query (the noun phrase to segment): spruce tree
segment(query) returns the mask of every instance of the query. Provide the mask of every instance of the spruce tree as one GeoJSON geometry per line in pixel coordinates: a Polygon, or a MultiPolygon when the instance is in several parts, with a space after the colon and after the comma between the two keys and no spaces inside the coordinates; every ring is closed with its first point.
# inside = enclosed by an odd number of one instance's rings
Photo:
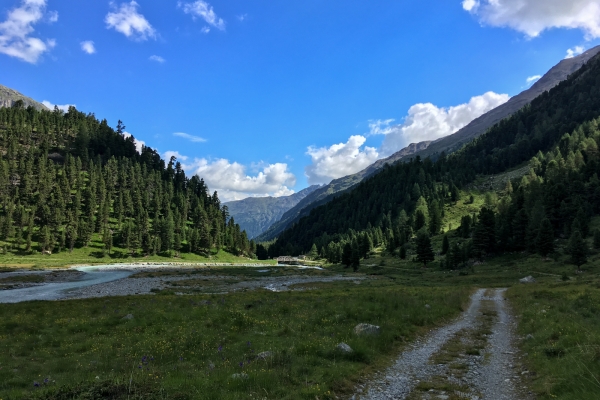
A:
{"type": "Polygon", "coordinates": [[[425,232],[422,231],[417,234],[416,243],[417,261],[423,263],[424,267],[427,267],[427,263],[434,261],[435,257],[431,243],[429,235],[425,232]]]}
{"type": "Polygon", "coordinates": [[[545,257],[554,251],[554,231],[550,222],[547,218],[542,220],[535,243],[536,249],[539,254],[545,257]]]}
{"type": "Polygon", "coordinates": [[[448,235],[444,235],[442,246],[441,254],[445,256],[448,252],[450,247],[448,237],[448,235]]]}
{"type": "Polygon", "coordinates": [[[572,233],[568,243],[567,251],[571,258],[571,262],[575,265],[580,269],[581,265],[585,264],[587,261],[588,249],[587,244],[578,230],[572,231],[572,233]]]}

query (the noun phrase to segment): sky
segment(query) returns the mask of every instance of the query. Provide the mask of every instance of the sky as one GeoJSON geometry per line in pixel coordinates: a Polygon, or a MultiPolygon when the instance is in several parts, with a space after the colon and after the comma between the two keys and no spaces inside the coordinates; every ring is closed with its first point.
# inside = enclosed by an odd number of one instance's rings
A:
{"type": "Polygon", "coordinates": [[[125,1],[83,0],[3,0],[0,4],[0,83],[52,107],[75,105],[77,109],[108,121],[114,128],[121,119],[139,144],[153,147],[166,159],[175,156],[190,177],[197,173],[225,201],[254,196],[282,196],[359,171],[411,143],[439,138],[450,134],[524,90],[558,62],[600,44],[600,0],[327,0],[280,1],[236,0],[147,0],[125,1]]]}

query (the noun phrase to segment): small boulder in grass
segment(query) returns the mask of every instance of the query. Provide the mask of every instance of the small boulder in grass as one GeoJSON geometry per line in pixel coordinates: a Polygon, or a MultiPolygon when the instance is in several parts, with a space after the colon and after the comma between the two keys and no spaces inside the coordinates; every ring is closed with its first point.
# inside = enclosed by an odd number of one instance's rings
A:
{"type": "Polygon", "coordinates": [[[129,314],[127,315],[121,319],[125,320],[130,320],[134,319],[134,316],[131,314],[129,314]]]}
{"type": "Polygon", "coordinates": [[[259,353],[256,357],[259,360],[266,360],[273,357],[273,353],[270,351],[267,351],[259,353]]]}
{"type": "Polygon", "coordinates": [[[236,373],[231,376],[233,379],[244,380],[249,379],[249,378],[248,374],[244,373],[236,373]]]}
{"type": "Polygon", "coordinates": [[[379,326],[363,323],[357,325],[354,329],[355,334],[359,336],[373,336],[378,335],[381,333],[381,329],[379,326]]]}
{"type": "Polygon", "coordinates": [[[534,277],[533,276],[529,276],[524,278],[523,278],[519,280],[520,283],[527,284],[536,283],[536,281],[534,277]]]}
{"type": "Polygon", "coordinates": [[[344,343],[339,343],[336,347],[336,349],[343,353],[348,353],[346,354],[353,353],[353,350],[348,344],[344,343]]]}

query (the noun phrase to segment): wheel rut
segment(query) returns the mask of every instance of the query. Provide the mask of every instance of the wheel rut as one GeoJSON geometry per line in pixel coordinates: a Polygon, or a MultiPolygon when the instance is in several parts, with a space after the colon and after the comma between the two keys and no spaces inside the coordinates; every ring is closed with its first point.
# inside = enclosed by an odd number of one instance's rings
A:
{"type": "Polygon", "coordinates": [[[352,399],[356,400],[403,399],[413,400],[424,399],[470,399],[511,400],[531,398],[522,383],[522,374],[527,374],[522,369],[515,346],[514,321],[504,299],[505,288],[491,290],[481,289],[472,294],[470,306],[460,317],[450,324],[432,331],[425,337],[413,343],[410,348],[401,354],[393,365],[366,384],[358,387],[352,399]]]}

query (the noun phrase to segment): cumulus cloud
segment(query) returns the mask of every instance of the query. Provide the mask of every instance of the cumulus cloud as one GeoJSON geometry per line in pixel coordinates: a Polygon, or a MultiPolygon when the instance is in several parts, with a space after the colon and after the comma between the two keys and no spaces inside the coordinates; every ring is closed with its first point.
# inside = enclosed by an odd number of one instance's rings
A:
{"type": "Polygon", "coordinates": [[[565,59],[567,59],[572,58],[581,54],[585,51],[585,48],[582,46],[576,46],[573,48],[571,48],[567,50],[567,53],[565,59]]]}
{"type": "MultiPolygon", "coordinates": [[[[134,142],[136,149],[136,151],[140,154],[141,154],[143,146],[147,145],[146,144],[145,141],[138,140],[134,138],[134,142]]],[[[132,134],[128,132],[123,132],[123,136],[126,138],[128,138],[132,136],[132,134]]]]}
{"type": "Polygon", "coordinates": [[[219,194],[219,198],[223,201],[239,200],[248,197],[271,196],[275,197],[289,195],[295,192],[289,188],[296,184],[296,176],[288,170],[288,165],[284,163],[278,163],[265,165],[253,175],[247,175],[246,166],[226,159],[208,160],[204,158],[196,158],[191,164],[182,164],[183,169],[189,174],[197,175],[204,179],[211,191],[216,190],[219,194]]]}
{"type": "Polygon", "coordinates": [[[182,155],[177,151],[166,151],[163,156],[166,161],[168,162],[173,156],[179,161],[185,161],[189,158],[186,156],[182,155]]]}
{"type": "Polygon", "coordinates": [[[526,79],[527,84],[530,85],[539,80],[542,76],[543,75],[533,75],[535,76],[531,76],[526,79]]]}
{"type": "MultiPolygon", "coordinates": [[[[8,12],[7,19],[0,23],[0,52],[9,56],[14,57],[29,63],[37,63],[41,55],[53,48],[56,44],[55,39],[48,39],[44,40],[30,35],[34,32],[33,25],[41,21],[45,16],[46,0],[22,0],[20,7],[15,8],[8,12]]],[[[49,12],[47,22],[55,22],[58,18],[58,12],[49,12]]]]}
{"type": "Polygon", "coordinates": [[[199,0],[191,3],[178,2],[178,7],[182,9],[184,13],[192,15],[194,19],[198,18],[202,18],[206,23],[220,30],[225,31],[225,21],[217,16],[210,4],[203,0],[199,0]]]}
{"type": "Polygon", "coordinates": [[[456,132],[481,115],[503,104],[511,98],[506,94],[499,94],[492,92],[488,92],[482,95],[471,98],[468,103],[446,108],[441,108],[429,103],[421,103],[414,105],[409,109],[408,114],[403,123],[385,130],[386,134],[380,150],[383,156],[388,156],[412,143],[438,139],[456,132]]]}
{"type": "Polygon", "coordinates": [[[242,14],[235,17],[241,22],[245,21],[248,17],[248,14],[242,14]]]}
{"type": "Polygon", "coordinates": [[[163,63],[167,61],[162,57],[157,55],[153,55],[149,57],[149,60],[154,61],[159,63],[163,63]]]}
{"type": "Polygon", "coordinates": [[[82,51],[83,51],[88,54],[94,54],[96,51],[95,46],[93,41],[84,41],[80,43],[82,51]]]}
{"type": "Polygon", "coordinates": [[[74,104],[68,104],[60,105],[54,104],[46,100],[45,100],[41,103],[49,109],[52,110],[56,107],[64,112],[68,112],[69,107],[71,107],[71,106],[76,108],[76,105],[74,104]]]}
{"type": "Polygon", "coordinates": [[[386,120],[369,120],[369,126],[370,130],[369,135],[386,135],[390,133],[394,129],[391,125],[396,119],[388,119],[386,120]]]}
{"type": "Polygon", "coordinates": [[[206,34],[208,34],[210,32],[210,28],[206,26],[205,26],[201,29],[201,33],[206,34]]]}
{"type": "Polygon", "coordinates": [[[128,38],[141,41],[156,37],[156,31],[145,17],[137,11],[139,6],[134,0],[129,3],[122,3],[118,8],[112,2],[111,5],[114,10],[106,15],[105,20],[108,29],[113,29],[123,34],[128,38]]]}
{"type": "Polygon", "coordinates": [[[192,135],[182,132],[176,132],[172,135],[186,139],[192,142],[198,143],[202,143],[207,141],[207,140],[201,137],[192,135]]]}
{"type": "Polygon", "coordinates": [[[543,31],[553,28],[582,29],[587,39],[600,38],[600,0],[491,0],[462,0],[463,9],[478,17],[479,21],[483,24],[500,27],[508,27],[523,33],[532,38],[539,36],[543,31]]]}
{"type": "Polygon", "coordinates": [[[308,147],[306,154],[311,157],[312,163],[305,168],[305,174],[310,185],[328,183],[332,180],[358,172],[373,163],[379,158],[379,154],[375,148],[363,146],[366,140],[364,136],[358,135],[350,137],[346,143],[335,144],[329,147],[317,148],[313,146],[308,147]]]}

